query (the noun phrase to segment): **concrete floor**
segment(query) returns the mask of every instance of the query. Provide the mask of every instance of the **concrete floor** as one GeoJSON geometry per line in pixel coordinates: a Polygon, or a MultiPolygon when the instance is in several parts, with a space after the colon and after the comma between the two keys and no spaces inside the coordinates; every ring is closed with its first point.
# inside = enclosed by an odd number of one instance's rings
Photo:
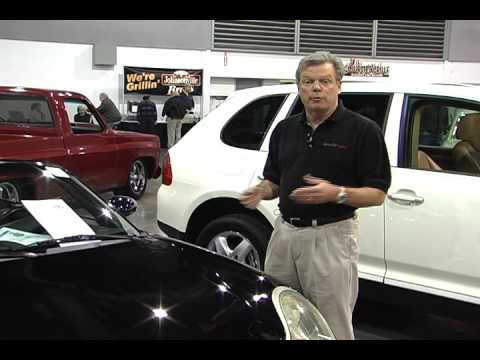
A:
{"type": "MultiPolygon", "coordinates": [[[[126,218],[138,228],[153,234],[165,234],[157,227],[157,192],[162,183],[162,178],[161,176],[157,179],[149,179],[147,183],[147,188],[141,199],[137,201],[138,208],[137,211],[126,218]]],[[[108,200],[113,196],[113,192],[109,192],[102,194],[102,199],[108,200]]],[[[163,157],[166,153],[166,149],[161,149],[160,166],[163,162],[163,157]]]]}

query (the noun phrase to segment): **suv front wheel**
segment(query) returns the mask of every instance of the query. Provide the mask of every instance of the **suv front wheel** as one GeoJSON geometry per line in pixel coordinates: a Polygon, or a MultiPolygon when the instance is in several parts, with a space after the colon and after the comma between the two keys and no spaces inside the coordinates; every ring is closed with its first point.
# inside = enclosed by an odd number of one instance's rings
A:
{"type": "Polygon", "coordinates": [[[251,216],[243,214],[232,214],[214,220],[207,225],[201,232],[198,238],[197,244],[207,248],[220,254],[234,259],[261,270],[263,270],[266,250],[271,233],[271,230],[259,220],[251,216]]]}

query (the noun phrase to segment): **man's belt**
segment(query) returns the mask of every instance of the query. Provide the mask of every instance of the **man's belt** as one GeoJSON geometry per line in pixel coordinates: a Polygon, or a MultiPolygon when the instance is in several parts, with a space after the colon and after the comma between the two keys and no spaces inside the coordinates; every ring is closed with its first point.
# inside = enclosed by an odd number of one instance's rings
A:
{"type": "Polygon", "coordinates": [[[304,227],[324,225],[326,224],[333,223],[344,220],[354,217],[354,213],[350,213],[341,216],[335,217],[323,217],[310,219],[295,217],[288,218],[282,217],[284,221],[285,221],[296,227],[304,227]]]}

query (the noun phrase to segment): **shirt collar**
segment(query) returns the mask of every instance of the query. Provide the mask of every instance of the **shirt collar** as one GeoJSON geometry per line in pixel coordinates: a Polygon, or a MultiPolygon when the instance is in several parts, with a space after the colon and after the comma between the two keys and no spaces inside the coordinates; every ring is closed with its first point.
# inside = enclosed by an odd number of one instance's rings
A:
{"type": "MultiPolygon", "coordinates": [[[[330,117],[325,120],[324,123],[328,123],[332,122],[336,123],[341,120],[342,116],[341,116],[343,113],[345,109],[343,105],[343,102],[340,98],[338,101],[338,105],[334,112],[330,115],[330,117]]],[[[300,119],[300,122],[305,125],[308,126],[308,124],[305,111],[304,110],[300,119]]]]}

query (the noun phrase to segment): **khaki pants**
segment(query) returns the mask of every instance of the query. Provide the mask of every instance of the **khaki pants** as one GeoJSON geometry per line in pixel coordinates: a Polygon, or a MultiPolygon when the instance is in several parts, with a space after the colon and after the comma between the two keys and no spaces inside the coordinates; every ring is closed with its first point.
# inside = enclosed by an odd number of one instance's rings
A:
{"type": "Polygon", "coordinates": [[[358,256],[358,217],[320,226],[297,228],[286,222],[279,216],[276,221],[274,229],[267,249],[265,265],[265,272],[274,276],[286,285],[299,291],[316,306],[328,323],[337,339],[354,339],[352,320],[352,315],[358,293],[358,274],[357,270],[358,256]]]}
{"type": "Polygon", "coordinates": [[[167,118],[167,127],[168,143],[168,147],[170,148],[180,140],[181,136],[182,119],[179,119],[167,118]]]}

